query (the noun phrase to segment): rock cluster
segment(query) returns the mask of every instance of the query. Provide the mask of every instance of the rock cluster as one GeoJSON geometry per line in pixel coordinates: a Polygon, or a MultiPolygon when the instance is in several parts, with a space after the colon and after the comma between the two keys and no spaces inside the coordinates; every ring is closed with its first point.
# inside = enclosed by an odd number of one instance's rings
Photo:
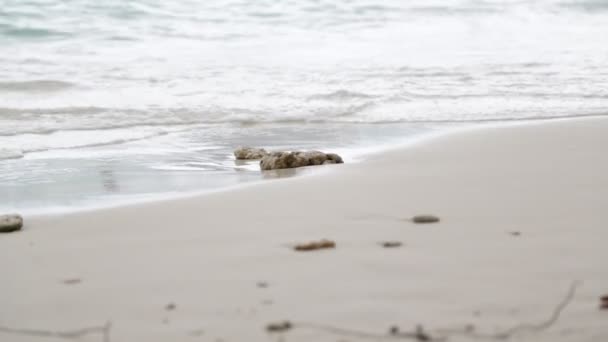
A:
{"type": "Polygon", "coordinates": [[[17,231],[21,229],[23,225],[23,219],[20,215],[16,214],[10,214],[6,215],[0,215],[0,233],[7,233],[17,231]]]}
{"type": "Polygon", "coordinates": [[[294,168],[306,166],[334,164],[340,164],[344,162],[339,155],[331,153],[327,154],[319,151],[308,151],[306,152],[275,152],[265,155],[260,162],[260,166],[261,170],[270,170],[294,168]]]}
{"type": "Polygon", "coordinates": [[[234,151],[234,155],[237,160],[257,160],[261,159],[269,153],[264,149],[263,148],[245,147],[239,147],[234,151]]]}

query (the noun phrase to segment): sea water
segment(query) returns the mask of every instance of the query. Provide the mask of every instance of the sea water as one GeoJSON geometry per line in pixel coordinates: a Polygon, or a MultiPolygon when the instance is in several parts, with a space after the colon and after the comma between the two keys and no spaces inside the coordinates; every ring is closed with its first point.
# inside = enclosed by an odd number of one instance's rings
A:
{"type": "Polygon", "coordinates": [[[258,146],[273,150],[318,149],[342,153],[350,163],[365,149],[398,143],[426,133],[461,125],[608,114],[608,1],[595,0],[577,1],[502,1],[300,0],[296,1],[176,0],[0,0],[0,211],[72,210],[86,206],[135,201],[155,196],[216,189],[265,178],[254,163],[236,163],[230,153],[240,145],[258,146]]]}

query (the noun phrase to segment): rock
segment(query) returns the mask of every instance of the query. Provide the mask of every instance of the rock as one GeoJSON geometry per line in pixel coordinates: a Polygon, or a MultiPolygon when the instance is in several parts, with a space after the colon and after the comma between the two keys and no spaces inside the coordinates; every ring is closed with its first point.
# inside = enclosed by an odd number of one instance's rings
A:
{"type": "Polygon", "coordinates": [[[309,251],[321,249],[335,248],[336,244],[334,241],[328,240],[322,239],[324,240],[309,242],[310,243],[299,244],[294,247],[294,250],[299,251],[309,251]]]}
{"type": "Polygon", "coordinates": [[[165,306],[165,310],[170,311],[174,310],[177,307],[175,303],[170,303],[165,306]]]}
{"type": "Polygon", "coordinates": [[[328,153],[330,154],[326,154],[328,161],[331,161],[336,164],[340,164],[343,163],[343,159],[338,155],[333,153],[328,153]]]}
{"type": "Polygon", "coordinates": [[[260,164],[261,170],[270,170],[294,168],[306,166],[337,164],[343,163],[342,159],[339,155],[331,153],[329,155],[319,151],[308,151],[304,152],[276,152],[268,154],[261,159],[260,164]]]}
{"type": "Polygon", "coordinates": [[[0,215],[0,233],[7,233],[17,231],[22,229],[23,223],[23,219],[20,215],[16,214],[10,214],[6,215],[0,215]]]}
{"type": "Polygon", "coordinates": [[[435,223],[440,221],[440,220],[437,216],[431,215],[417,215],[413,217],[412,220],[415,223],[435,223]]]}
{"type": "Polygon", "coordinates": [[[245,147],[239,147],[234,151],[234,155],[237,160],[256,160],[261,159],[265,156],[269,154],[268,153],[265,149],[261,148],[245,147]]]}

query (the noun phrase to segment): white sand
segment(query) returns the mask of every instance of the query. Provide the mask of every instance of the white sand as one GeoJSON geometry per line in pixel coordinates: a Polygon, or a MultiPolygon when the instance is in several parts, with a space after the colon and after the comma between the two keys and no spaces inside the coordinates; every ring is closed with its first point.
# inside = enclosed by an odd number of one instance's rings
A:
{"type": "MultiPolygon", "coordinates": [[[[608,341],[608,311],[599,311],[599,297],[608,291],[608,119],[583,119],[494,128],[448,134],[418,145],[379,154],[358,165],[329,166],[334,169],[319,175],[275,181],[206,196],[51,217],[27,218],[24,232],[0,236],[0,325],[13,328],[55,330],[71,330],[112,320],[111,341],[278,341],[277,335],[266,334],[265,324],[288,318],[297,326],[282,337],[287,341],[357,341],[363,339],[299,327],[298,322],[319,323],[383,334],[395,323],[405,330],[421,324],[435,337],[438,330],[474,324],[479,332],[499,332],[520,323],[545,321],[575,279],[583,282],[555,325],[539,332],[524,332],[513,337],[514,341],[608,341]],[[300,253],[289,248],[293,243],[329,237],[337,242],[337,249],[300,253]],[[433,213],[443,218],[439,224],[416,225],[404,219],[420,213],[433,213]],[[378,241],[401,240],[405,246],[394,249],[381,248],[378,241]],[[69,286],[62,281],[75,277],[83,282],[69,286]],[[176,303],[176,310],[164,310],[167,303],[176,303]],[[268,282],[268,288],[257,288],[259,281],[268,282]]],[[[60,340],[0,332],[0,341],[56,341],[60,340]]],[[[102,341],[100,335],[91,334],[77,341],[102,341]]],[[[468,341],[469,337],[451,336],[450,341],[468,341]]]]}

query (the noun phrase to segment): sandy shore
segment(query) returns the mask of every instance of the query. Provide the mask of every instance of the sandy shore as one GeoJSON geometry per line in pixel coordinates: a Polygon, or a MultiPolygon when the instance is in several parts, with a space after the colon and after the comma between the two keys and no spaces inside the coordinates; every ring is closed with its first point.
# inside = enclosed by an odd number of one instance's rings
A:
{"type": "MultiPolygon", "coordinates": [[[[444,135],[412,147],[398,149],[375,155],[362,164],[330,166],[333,170],[318,175],[281,180],[205,196],[53,217],[27,218],[24,232],[0,236],[0,327],[62,331],[112,323],[110,341],[279,341],[281,336],[264,331],[268,323],[284,320],[294,321],[294,328],[282,335],[284,341],[359,341],[361,337],[312,328],[307,323],[322,324],[384,335],[393,324],[406,331],[421,323],[431,337],[448,336],[450,341],[472,340],[471,336],[444,331],[472,324],[478,333],[498,333],[521,323],[540,323],[547,320],[574,280],[582,282],[557,321],[544,330],[520,329],[512,341],[608,341],[608,311],[598,311],[599,297],[608,293],[608,228],[605,217],[608,209],[608,119],[583,119],[481,129],[444,135]],[[295,253],[292,244],[322,238],[336,240],[337,249],[295,253]],[[439,224],[417,225],[406,219],[421,213],[437,214],[442,220],[439,224]],[[401,248],[383,248],[377,243],[392,240],[404,242],[401,248]]],[[[0,341],[62,340],[0,331],[0,341]]],[[[103,341],[100,334],[84,334],[78,341],[103,341]]]]}

